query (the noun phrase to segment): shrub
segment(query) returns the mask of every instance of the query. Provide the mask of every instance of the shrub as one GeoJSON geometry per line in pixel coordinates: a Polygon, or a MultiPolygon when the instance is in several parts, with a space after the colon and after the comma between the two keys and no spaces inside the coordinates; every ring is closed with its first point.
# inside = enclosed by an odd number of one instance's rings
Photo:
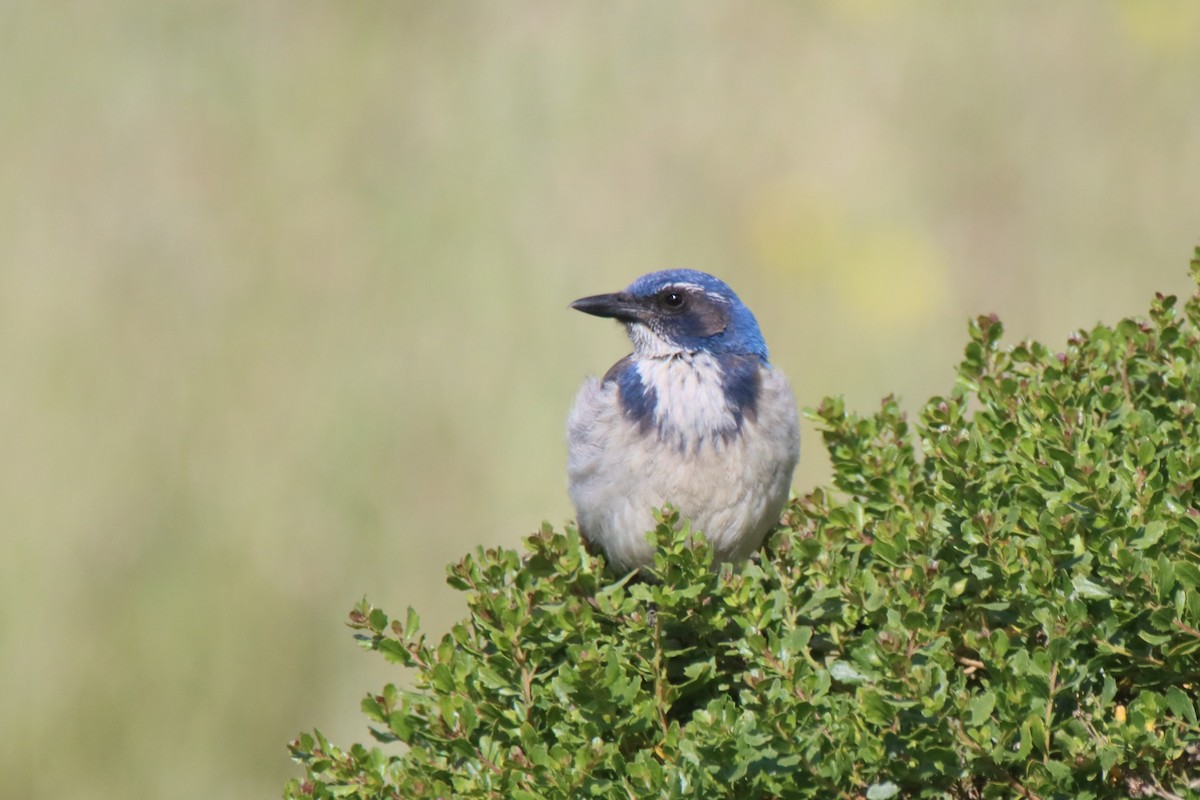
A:
{"type": "MultiPolygon", "coordinates": [[[[833,463],[833,485],[793,501],[761,557],[737,569],[711,570],[711,553],[668,508],[660,516],[652,581],[610,577],[573,530],[544,529],[528,539],[524,556],[506,549],[477,551],[449,569],[449,583],[468,595],[469,615],[436,643],[427,640],[412,609],[402,622],[363,602],[349,618],[361,645],[416,671],[410,689],[390,685],[362,701],[376,744],[338,748],[314,731],[290,746],[307,775],[285,787],[287,798],[613,798],[1200,797],[1200,485],[1200,295],[1183,302],[1159,295],[1147,316],[1074,333],[1061,353],[1032,341],[1001,347],[1001,322],[988,316],[974,320],[954,391],[928,401],[912,425],[889,396],[875,414],[859,417],[829,398],[814,412],[833,463]]],[[[1200,282],[1200,249],[1192,273],[1200,282]]]]}

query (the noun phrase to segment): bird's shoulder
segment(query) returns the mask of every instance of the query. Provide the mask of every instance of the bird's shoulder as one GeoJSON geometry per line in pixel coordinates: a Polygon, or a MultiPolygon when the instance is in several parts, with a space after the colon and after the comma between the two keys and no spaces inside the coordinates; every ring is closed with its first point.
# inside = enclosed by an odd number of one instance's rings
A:
{"type": "Polygon", "coordinates": [[[587,377],[579,389],[569,419],[570,429],[574,432],[582,432],[597,424],[603,425],[614,419],[618,419],[624,415],[620,399],[622,383],[631,387],[627,391],[633,391],[633,383],[639,381],[635,361],[632,354],[618,360],[601,378],[587,377]]]}
{"type": "Polygon", "coordinates": [[[619,360],[610,367],[603,376],[600,381],[601,385],[607,384],[611,382],[618,382],[625,373],[635,367],[634,357],[632,353],[619,360]]]}

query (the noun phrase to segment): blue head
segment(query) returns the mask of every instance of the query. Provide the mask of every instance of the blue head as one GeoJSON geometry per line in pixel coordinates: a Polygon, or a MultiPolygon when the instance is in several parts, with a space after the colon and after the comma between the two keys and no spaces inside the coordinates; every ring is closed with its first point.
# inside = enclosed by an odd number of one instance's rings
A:
{"type": "Polygon", "coordinates": [[[707,352],[717,355],[753,355],[767,361],[768,352],[755,317],[726,283],[706,273],[685,269],[675,269],[651,273],[640,277],[622,292],[586,297],[572,303],[572,308],[597,316],[614,318],[624,323],[635,346],[635,356],[658,356],[684,352],[707,352]]]}

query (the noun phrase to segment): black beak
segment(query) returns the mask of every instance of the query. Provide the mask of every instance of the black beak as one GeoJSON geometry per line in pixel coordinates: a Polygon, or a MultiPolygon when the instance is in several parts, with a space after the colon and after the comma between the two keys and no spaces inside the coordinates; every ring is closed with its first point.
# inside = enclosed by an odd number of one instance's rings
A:
{"type": "Polygon", "coordinates": [[[596,316],[616,319],[628,323],[641,321],[645,319],[647,309],[640,300],[626,293],[616,293],[590,296],[579,299],[571,303],[571,308],[596,316]]]}

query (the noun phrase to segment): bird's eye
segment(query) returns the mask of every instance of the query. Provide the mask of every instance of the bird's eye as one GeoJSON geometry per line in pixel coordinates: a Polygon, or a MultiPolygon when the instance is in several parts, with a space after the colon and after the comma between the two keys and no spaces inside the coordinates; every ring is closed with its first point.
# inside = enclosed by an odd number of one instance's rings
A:
{"type": "Polygon", "coordinates": [[[685,299],[683,292],[672,290],[666,290],[660,296],[660,302],[664,306],[671,309],[676,309],[680,308],[684,305],[685,299]]]}

